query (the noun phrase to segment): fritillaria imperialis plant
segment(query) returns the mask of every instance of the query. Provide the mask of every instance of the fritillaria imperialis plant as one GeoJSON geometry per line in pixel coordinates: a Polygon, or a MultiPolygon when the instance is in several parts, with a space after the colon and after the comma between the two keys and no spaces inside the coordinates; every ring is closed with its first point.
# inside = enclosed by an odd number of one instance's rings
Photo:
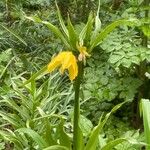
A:
{"type": "MultiPolygon", "coordinates": [[[[101,22],[99,18],[99,8],[96,14],[97,15],[89,14],[88,20],[83,28],[80,33],[77,32],[70,19],[68,15],[67,26],[65,24],[62,18],[59,8],[56,4],[59,21],[60,22],[61,30],[57,27],[50,23],[51,22],[43,21],[37,17],[26,17],[26,18],[35,22],[45,24],[56,36],[56,37],[60,38],[62,42],[65,46],[67,50],[60,52],[57,56],[53,57],[49,64],[28,80],[25,84],[29,83],[32,79],[37,77],[39,75],[44,72],[52,72],[54,69],[59,68],[61,74],[63,74],[65,70],[68,70],[70,80],[73,82],[74,86],[75,93],[74,104],[74,110],[73,133],[73,150],[96,150],[98,141],[99,134],[105,124],[111,113],[118,109],[123,103],[118,105],[112,109],[113,110],[104,117],[105,118],[101,117],[98,125],[92,130],[90,135],[87,138],[88,140],[85,145],[82,132],[79,125],[80,119],[80,105],[79,96],[80,86],[82,82],[85,64],[86,64],[86,59],[91,56],[91,52],[93,51],[95,47],[99,45],[106,36],[118,26],[123,24],[128,25],[137,25],[139,20],[133,19],[128,20],[122,19],[124,20],[118,20],[112,23],[103,29],[101,29],[101,22]]],[[[104,150],[109,149],[122,142],[129,140],[120,138],[112,141],[100,149],[104,150]]],[[[69,147],[63,147],[57,144],[56,148],[63,149],[72,149],[69,147]]]]}

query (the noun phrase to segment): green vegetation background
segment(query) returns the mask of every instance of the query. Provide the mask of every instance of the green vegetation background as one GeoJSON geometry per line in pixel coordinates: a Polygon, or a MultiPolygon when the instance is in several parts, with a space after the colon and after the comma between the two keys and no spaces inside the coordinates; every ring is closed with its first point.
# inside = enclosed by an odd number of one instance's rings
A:
{"type": "MultiPolygon", "coordinates": [[[[24,14],[29,15],[34,15],[38,16],[43,20],[49,21],[55,25],[59,25],[56,13],[55,1],[51,0],[32,0],[28,1],[20,0],[8,0],[4,1],[0,1],[0,102],[0,130],[6,128],[13,132],[14,128],[24,127],[32,124],[31,120],[44,113],[56,113],[65,117],[66,121],[65,126],[68,133],[72,133],[72,126],[69,122],[72,117],[73,96],[72,91],[72,87],[66,75],[62,76],[55,72],[51,75],[47,75],[41,78],[36,83],[32,83],[30,87],[22,87],[21,84],[42,67],[48,63],[53,55],[59,52],[64,47],[61,43],[46,27],[41,24],[30,22],[24,18],[24,14]],[[25,101],[28,105],[28,109],[17,110],[13,108],[15,104],[11,101],[17,102],[18,106],[21,105],[21,101],[25,101]],[[10,113],[21,121],[14,123],[10,116],[3,116],[10,113]],[[36,106],[42,101],[42,110],[36,110],[36,106]],[[13,103],[6,105],[4,101],[9,100],[13,103]]],[[[141,29],[132,27],[128,27],[123,25],[111,32],[100,46],[96,47],[91,58],[88,59],[85,70],[85,77],[80,99],[81,99],[81,112],[83,116],[83,131],[85,135],[88,134],[92,127],[98,124],[99,119],[102,113],[107,113],[117,104],[124,101],[130,101],[110,117],[102,133],[99,138],[101,146],[117,137],[130,137],[131,140],[144,141],[143,130],[143,124],[139,114],[139,102],[141,98],[150,99],[149,63],[150,61],[150,44],[148,40],[150,33],[150,25],[141,25],[141,29]]],[[[145,1],[141,0],[101,0],[100,19],[103,27],[116,20],[124,18],[141,18],[148,17],[145,1]]],[[[98,0],[58,0],[57,2],[64,20],[67,20],[68,13],[77,30],[80,31],[86,22],[90,12],[96,13],[98,4],[98,0]]],[[[1,135],[5,135],[5,140],[1,139],[0,149],[10,149],[14,146],[7,140],[13,133],[9,132],[9,134],[0,131],[1,135]]],[[[128,144],[125,142],[115,147],[116,150],[139,150],[140,146],[128,144]]],[[[34,141],[30,142],[24,137],[24,143],[23,147],[30,149],[39,149],[34,141]]],[[[40,134],[43,127],[37,120],[37,126],[33,128],[40,134]]],[[[57,117],[52,120],[52,125],[57,123],[57,117]]]]}

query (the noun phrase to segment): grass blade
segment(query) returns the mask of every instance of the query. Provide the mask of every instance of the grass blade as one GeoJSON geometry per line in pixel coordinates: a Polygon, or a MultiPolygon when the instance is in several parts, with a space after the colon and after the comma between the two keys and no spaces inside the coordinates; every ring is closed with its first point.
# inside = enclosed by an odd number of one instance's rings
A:
{"type": "Polygon", "coordinates": [[[15,33],[13,33],[15,32],[11,30],[4,26],[5,25],[0,24],[1,27],[3,28],[15,37],[26,46],[27,46],[27,43],[19,36],[15,33]]]}
{"type": "Polygon", "coordinates": [[[47,145],[47,144],[44,140],[38,133],[33,130],[29,128],[21,128],[17,130],[14,132],[18,132],[22,134],[22,133],[26,133],[27,134],[39,145],[40,149],[42,149],[48,146],[47,145]]]}
{"type": "Polygon", "coordinates": [[[68,42],[60,30],[55,26],[49,22],[46,21],[42,21],[40,18],[36,17],[27,17],[26,15],[26,18],[35,22],[40,23],[41,23],[47,26],[50,30],[51,31],[58,37],[62,40],[63,44],[68,48],[70,48],[70,44],[69,46],[68,42]]]}
{"type": "Polygon", "coordinates": [[[150,101],[147,99],[143,99],[141,100],[142,106],[143,117],[144,125],[144,132],[147,144],[149,145],[147,147],[146,145],[146,150],[150,150],[150,101]]]}

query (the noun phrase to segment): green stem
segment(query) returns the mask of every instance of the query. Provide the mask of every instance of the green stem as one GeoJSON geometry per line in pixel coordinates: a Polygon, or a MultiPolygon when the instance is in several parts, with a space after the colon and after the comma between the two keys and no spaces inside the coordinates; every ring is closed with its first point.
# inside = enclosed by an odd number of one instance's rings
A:
{"type": "Polygon", "coordinates": [[[75,94],[74,105],[74,113],[73,128],[73,150],[78,150],[79,148],[79,142],[80,144],[79,138],[80,134],[79,136],[80,132],[79,134],[80,130],[79,128],[80,112],[80,102],[79,98],[80,90],[80,85],[82,81],[83,75],[83,64],[84,63],[80,62],[78,64],[78,76],[76,78],[74,86],[75,90],[75,94]]]}

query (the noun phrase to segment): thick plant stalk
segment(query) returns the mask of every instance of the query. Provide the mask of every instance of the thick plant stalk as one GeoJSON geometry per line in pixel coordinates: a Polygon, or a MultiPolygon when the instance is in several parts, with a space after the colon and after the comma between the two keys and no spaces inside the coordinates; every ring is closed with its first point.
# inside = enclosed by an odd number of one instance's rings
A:
{"type": "Polygon", "coordinates": [[[73,128],[73,150],[78,150],[79,145],[80,143],[79,138],[80,134],[79,136],[80,132],[79,134],[80,130],[79,128],[80,112],[80,102],[79,98],[80,90],[80,85],[82,81],[83,75],[83,64],[82,62],[78,62],[78,76],[76,78],[74,86],[75,90],[75,94],[74,105],[74,113],[73,128]]]}

